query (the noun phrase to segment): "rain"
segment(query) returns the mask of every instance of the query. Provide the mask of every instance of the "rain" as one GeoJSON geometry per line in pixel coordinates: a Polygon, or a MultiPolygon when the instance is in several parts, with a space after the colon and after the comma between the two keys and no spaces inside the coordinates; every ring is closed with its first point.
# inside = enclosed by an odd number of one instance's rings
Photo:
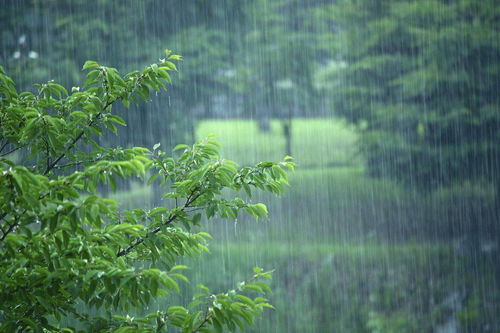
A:
{"type": "MultiPolygon", "coordinates": [[[[52,80],[75,92],[86,82],[82,65],[90,59],[125,72],[139,70],[163,57],[165,48],[183,56],[167,90],[152,95],[148,101],[114,110],[128,123],[115,134],[109,133],[99,139],[102,145],[151,148],[159,142],[166,152],[179,143],[191,144],[212,134],[221,145],[222,156],[243,166],[292,156],[297,165],[284,196],[258,193],[250,200],[267,204],[269,216],[258,221],[242,213],[235,219],[211,219],[202,223],[213,238],[209,243],[210,253],[187,260],[189,284],[183,284],[181,293],[171,296],[179,303],[189,299],[200,282],[215,290],[225,290],[244,280],[255,265],[274,272],[269,299],[275,309],[267,309],[248,332],[500,332],[500,2],[492,0],[244,0],[201,1],[197,0],[60,0],[3,0],[0,9],[0,64],[16,83],[18,90],[34,91],[33,84],[52,80]]],[[[124,208],[168,205],[160,189],[139,178],[118,183],[116,192],[104,187],[99,192],[120,202],[124,208]]],[[[161,300],[143,311],[159,310],[170,300],[161,300]]]]}

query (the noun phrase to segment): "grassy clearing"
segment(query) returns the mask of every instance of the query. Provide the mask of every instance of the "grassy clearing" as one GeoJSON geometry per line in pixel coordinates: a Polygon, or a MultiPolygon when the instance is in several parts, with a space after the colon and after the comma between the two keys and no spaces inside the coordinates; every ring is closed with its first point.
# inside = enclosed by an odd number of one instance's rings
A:
{"type": "MultiPolygon", "coordinates": [[[[292,154],[299,166],[304,167],[348,166],[358,166],[362,163],[357,153],[356,142],[357,138],[354,128],[343,121],[335,118],[305,119],[297,118],[292,121],[292,154]]],[[[271,121],[270,131],[266,132],[259,131],[256,120],[204,120],[199,123],[196,132],[199,140],[211,134],[216,135],[216,139],[222,144],[222,152],[223,156],[245,165],[265,160],[281,160],[285,153],[285,141],[279,120],[271,121]]]]}

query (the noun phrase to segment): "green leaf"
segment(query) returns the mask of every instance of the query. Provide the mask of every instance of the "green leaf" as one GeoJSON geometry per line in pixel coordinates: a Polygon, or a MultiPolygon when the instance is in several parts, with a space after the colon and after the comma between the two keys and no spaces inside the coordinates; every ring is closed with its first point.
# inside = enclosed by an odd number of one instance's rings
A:
{"type": "Polygon", "coordinates": [[[126,124],[124,120],[120,117],[116,115],[110,114],[112,115],[108,115],[108,119],[120,125],[125,126],[126,126],[126,124]]]}
{"type": "Polygon", "coordinates": [[[189,268],[188,266],[182,265],[175,265],[177,266],[173,266],[170,270],[171,272],[179,270],[185,270],[189,268]]]}
{"type": "Polygon", "coordinates": [[[259,217],[263,216],[265,217],[269,216],[268,215],[267,207],[264,204],[260,203],[256,203],[258,204],[255,204],[251,207],[255,208],[258,213],[259,217]]]}
{"type": "Polygon", "coordinates": [[[185,144],[179,144],[175,146],[172,151],[174,152],[178,150],[185,149],[189,148],[189,146],[185,144]]]}
{"type": "Polygon", "coordinates": [[[82,69],[83,70],[85,70],[91,68],[95,68],[99,67],[99,64],[97,62],[93,61],[86,61],[83,66],[82,69]]]}

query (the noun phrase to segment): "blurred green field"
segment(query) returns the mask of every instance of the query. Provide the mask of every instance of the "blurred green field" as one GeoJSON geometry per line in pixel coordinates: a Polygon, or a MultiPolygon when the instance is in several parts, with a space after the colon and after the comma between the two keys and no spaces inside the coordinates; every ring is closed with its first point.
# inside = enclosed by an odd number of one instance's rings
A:
{"type": "MultiPolygon", "coordinates": [[[[292,154],[299,167],[356,166],[361,164],[361,160],[357,152],[356,143],[357,138],[353,127],[342,120],[334,118],[307,119],[297,118],[292,121],[292,154]]],[[[281,160],[285,154],[285,140],[280,122],[273,119],[270,124],[270,130],[266,132],[260,131],[256,121],[250,120],[204,120],[199,122],[196,131],[197,138],[201,139],[213,133],[222,146],[222,157],[236,161],[243,165],[253,164],[264,160],[281,160]]]]}
{"type": "MultiPolygon", "coordinates": [[[[326,171],[331,176],[331,170],[339,170],[337,178],[341,178],[350,183],[352,172],[355,179],[362,174],[362,163],[356,147],[356,134],[354,128],[342,120],[333,118],[302,119],[298,118],[292,121],[292,154],[298,166],[296,175],[290,176],[294,179],[305,177],[309,180],[321,179],[326,171]],[[303,171],[312,168],[317,170],[303,171]],[[341,168],[329,169],[334,166],[341,168]]],[[[260,131],[255,120],[204,120],[199,122],[196,129],[196,137],[201,140],[209,135],[215,135],[215,140],[221,144],[221,155],[225,158],[233,160],[242,165],[249,165],[268,160],[281,160],[285,154],[285,140],[282,134],[282,129],[279,121],[272,119],[268,133],[260,131]]],[[[151,199],[151,188],[139,182],[133,182],[129,191],[113,193],[111,197],[121,203],[123,207],[131,207],[141,204],[147,206],[151,199]]]]}

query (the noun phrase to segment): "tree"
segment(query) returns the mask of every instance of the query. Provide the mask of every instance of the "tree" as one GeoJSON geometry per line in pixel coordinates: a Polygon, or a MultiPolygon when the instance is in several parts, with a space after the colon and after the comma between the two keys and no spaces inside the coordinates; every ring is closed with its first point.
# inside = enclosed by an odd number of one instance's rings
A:
{"type": "Polygon", "coordinates": [[[500,36],[498,28],[500,9],[499,2],[466,0],[458,1],[431,0],[419,1],[354,1],[341,1],[324,11],[324,18],[332,28],[329,33],[335,35],[334,50],[336,61],[330,72],[330,82],[338,83],[331,92],[334,110],[359,125],[363,130],[361,138],[369,173],[376,176],[389,177],[421,189],[431,189],[465,181],[476,181],[497,184],[497,197],[500,198],[500,112],[500,97],[498,93],[500,48],[498,42],[500,36]]]}
{"type": "Polygon", "coordinates": [[[312,75],[314,66],[315,54],[315,35],[310,32],[311,28],[309,19],[311,8],[318,6],[319,2],[298,0],[288,1],[280,1],[258,0],[245,5],[244,9],[246,29],[240,33],[242,42],[239,49],[241,53],[235,67],[237,74],[230,78],[236,91],[243,95],[244,107],[247,115],[255,117],[259,123],[260,129],[265,130],[269,129],[269,120],[273,118],[278,119],[281,123],[283,135],[285,139],[285,154],[291,155],[292,119],[314,109],[315,94],[312,75]]]}
{"type": "Polygon", "coordinates": [[[116,125],[126,125],[121,117],[112,111],[118,102],[126,106],[148,98],[151,92],[165,88],[178,56],[167,51],[165,58],[141,71],[135,71],[123,76],[115,69],[88,60],[82,68],[87,71],[87,81],[82,89],[74,88],[69,94],[63,86],[53,82],[37,85],[37,93],[17,91],[12,79],[0,68],[0,330],[7,332],[45,332],[76,331],[78,326],[93,332],[159,332],[175,326],[186,332],[205,332],[239,328],[252,323],[256,314],[271,306],[264,297],[250,293],[264,294],[270,289],[261,279],[271,278],[271,273],[255,267],[253,277],[226,292],[216,293],[201,285],[200,292],[188,306],[173,304],[154,313],[145,314],[140,310],[160,297],[171,303],[169,295],[179,289],[179,281],[187,280],[181,271],[187,267],[179,264],[182,257],[200,254],[206,250],[207,233],[198,230],[203,212],[207,219],[217,216],[235,218],[241,209],[257,218],[268,214],[264,204],[252,204],[234,195],[242,189],[249,197],[255,188],[279,194],[287,182],[286,168],[293,169],[293,162],[262,162],[253,167],[238,168],[234,162],[220,158],[216,143],[209,139],[190,146],[178,144],[172,157],[160,150],[159,143],[151,150],[144,148],[107,148],[97,143],[95,139],[107,130],[117,133],[116,125]],[[142,177],[149,175],[149,183],[160,182],[166,191],[164,205],[150,209],[120,210],[117,202],[97,195],[96,188],[102,183],[114,188],[117,178],[142,177]],[[71,327],[60,327],[62,317],[76,323],[71,327]],[[234,194],[230,198],[221,194],[229,192],[234,194]],[[92,315],[97,309],[102,315],[92,315]]]}

